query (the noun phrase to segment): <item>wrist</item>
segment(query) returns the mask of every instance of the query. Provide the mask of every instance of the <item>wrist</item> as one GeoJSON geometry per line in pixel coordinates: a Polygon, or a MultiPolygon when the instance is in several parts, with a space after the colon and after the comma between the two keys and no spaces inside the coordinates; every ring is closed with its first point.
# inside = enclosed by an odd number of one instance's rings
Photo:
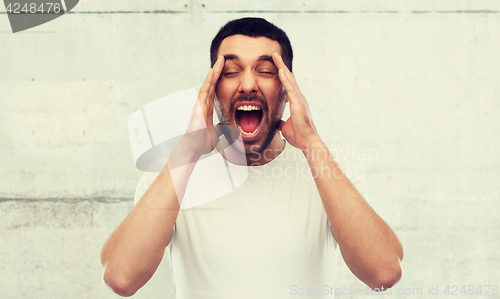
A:
{"type": "Polygon", "coordinates": [[[324,142],[318,138],[318,139],[312,142],[307,143],[306,147],[302,149],[302,151],[308,161],[318,160],[328,158],[330,157],[330,153],[328,148],[324,142]]]}
{"type": "Polygon", "coordinates": [[[325,178],[334,178],[339,179],[343,177],[344,175],[342,170],[333,157],[330,152],[327,146],[322,141],[317,143],[311,143],[306,150],[303,151],[312,173],[315,180],[321,180],[325,178]],[[327,175],[324,175],[326,171],[327,175]]]}
{"type": "Polygon", "coordinates": [[[170,154],[167,164],[168,164],[169,168],[173,168],[181,166],[190,164],[194,162],[197,162],[201,156],[202,155],[200,155],[194,151],[188,148],[180,147],[180,144],[175,147],[174,148],[170,154]]]}

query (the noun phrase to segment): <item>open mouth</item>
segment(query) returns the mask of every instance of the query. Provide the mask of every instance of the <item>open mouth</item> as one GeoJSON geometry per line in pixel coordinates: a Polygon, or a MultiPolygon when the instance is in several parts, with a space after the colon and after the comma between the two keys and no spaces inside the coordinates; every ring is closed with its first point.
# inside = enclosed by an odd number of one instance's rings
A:
{"type": "Polygon", "coordinates": [[[235,110],[235,122],[241,133],[243,138],[247,140],[255,138],[259,135],[260,131],[260,127],[263,117],[263,112],[260,105],[252,103],[240,103],[235,110]]]}

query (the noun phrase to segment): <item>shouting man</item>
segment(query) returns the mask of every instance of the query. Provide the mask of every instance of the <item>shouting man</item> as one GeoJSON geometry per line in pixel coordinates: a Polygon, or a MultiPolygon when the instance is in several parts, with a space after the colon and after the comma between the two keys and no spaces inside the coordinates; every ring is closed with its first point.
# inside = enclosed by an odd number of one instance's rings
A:
{"type": "Polygon", "coordinates": [[[287,298],[299,294],[296,290],[313,289],[334,285],[338,248],[352,273],[373,289],[391,288],[400,278],[403,249],[395,233],[370,206],[356,187],[358,182],[351,182],[335,161],[316,130],[307,101],[299,88],[292,71],[293,52],[288,37],[281,29],[261,18],[244,18],[227,23],[212,41],[211,52],[212,67],[199,91],[197,109],[193,109],[189,132],[172,151],[164,171],[158,174],[146,173],[137,186],[135,207],[104,244],[101,259],[104,269],[103,279],[118,295],[129,296],[133,294],[151,278],[163,257],[166,245],[172,269],[176,298],[287,298]],[[214,200],[206,202],[194,209],[179,209],[188,184],[203,187],[203,177],[193,175],[198,159],[211,151],[222,153],[226,164],[235,172],[247,170],[250,174],[242,185],[214,200]],[[290,119],[281,120],[287,101],[290,108],[290,119]],[[221,123],[213,127],[213,111],[214,107],[221,123]],[[238,153],[246,159],[237,161],[238,153]],[[206,130],[193,130],[202,127],[206,130]]]}

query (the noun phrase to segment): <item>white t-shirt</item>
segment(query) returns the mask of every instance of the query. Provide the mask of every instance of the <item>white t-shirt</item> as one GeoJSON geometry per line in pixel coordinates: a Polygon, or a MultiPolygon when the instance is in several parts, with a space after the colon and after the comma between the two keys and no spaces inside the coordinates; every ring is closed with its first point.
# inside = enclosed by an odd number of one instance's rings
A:
{"type": "MultiPolygon", "coordinates": [[[[174,235],[166,251],[171,264],[174,289],[177,299],[272,298],[294,298],[307,289],[326,292],[325,286],[334,286],[338,247],[331,233],[326,213],[307,162],[301,151],[286,143],[284,151],[272,161],[262,166],[238,166],[230,164],[230,177],[246,173],[247,179],[232,191],[216,199],[180,211],[176,222],[174,235]]],[[[139,200],[156,177],[158,173],[145,173],[137,186],[135,204],[139,200]]],[[[196,166],[187,188],[196,188],[196,194],[204,194],[205,183],[195,182],[210,174],[200,174],[196,166]]],[[[350,179],[364,197],[366,188],[362,179],[354,177],[350,179]]],[[[318,298],[324,298],[326,293],[322,293],[318,298]]],[[[188,189],[186,196],[191,196],[188,189]]],[[[334,297],[330,292],[328,298],[334,297]]],[[[313,299],[317,296],[306,296],[313,299]]]]}

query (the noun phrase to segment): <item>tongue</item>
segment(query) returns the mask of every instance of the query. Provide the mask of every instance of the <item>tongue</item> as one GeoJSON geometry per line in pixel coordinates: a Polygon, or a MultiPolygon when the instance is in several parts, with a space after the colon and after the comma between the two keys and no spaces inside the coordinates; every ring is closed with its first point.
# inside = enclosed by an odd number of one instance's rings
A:
{"type": "Polygon", "coordinates": [[[255,111],[248,111],[250,112],[245,112],[241,113],[240,120],[240,125],[243,131],[247,133],[251,133],[255,131],[258,125],[259,121],[259,112],[255,111]]]}

